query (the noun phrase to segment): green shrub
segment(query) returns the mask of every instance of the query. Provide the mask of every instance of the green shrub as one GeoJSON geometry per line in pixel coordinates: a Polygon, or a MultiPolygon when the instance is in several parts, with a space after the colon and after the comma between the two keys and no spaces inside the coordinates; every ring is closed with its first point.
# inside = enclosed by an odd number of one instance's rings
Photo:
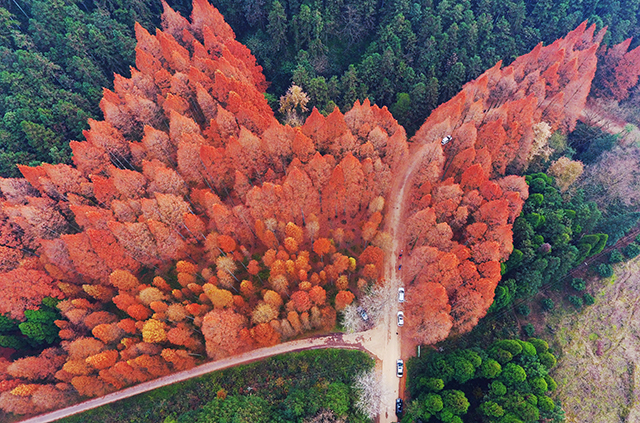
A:
{"type": "Polygon", "coordinates": [[[482,359],[480,355],[475,351],[470,349],[466,349],[456,352],[457,355],[469,361],[474,367],[475,368],[479,367],[482,363],[482,359]]]}
{"type": "Polygon", "coordinates": [[[514,363],[507,363],[503,368],[503,370],[500,376],[500,380],[509,385],[513,385],[517,383],[525,381],[527,376],[525,370],[521,366],[514,363]]]}
{"type": "Polygon", "coordinates": [[[534,229],[538,228],[541,225],[545,222],[545,220],[544,216],[534,212],[525,216],[525,218],[534,229]]]}
{"type": "Polygon", "coordinates": [[[613,269],[611,265],[609,264],[604,263],[597,266],[597,272],[600,276],[605,278],[610,277],[614,274],[613,269]]]}
{"type": "Polygon", "coordinates": [[[500,405],[492,401],[488,401],[480,405],[480,411],[485,415],[489,417],[502,417],[504,414],[504,409],[500,405]]]}
{"type": "Polygon", "coordinates": [[[533,379],[529,382],[532,390],[535,394],[539,395],[543,395],[544,393],[548,391],[548,386],[545,380],[541,377],[538,377],[533,379]]]}
{"type": "Polygon", "coordinates": [[[521,304],[516,307],[516,312],[521,315],[525,317],[530,316],[528,315],[532,312],[531,311],[530,307],[526,304],[521,304]]]}
{"type": "Polygon", "coordinates": [[[557,361],[554,355],[548,352],[546,352],[538,355],[540,362],[548,369],[550,369],[556,365],[557,361]]]}
{"type": "Polygon", "coordinates": [[[598,236],[598,240],[596,244],[594,245],[593,246],[591,250],[590,255],[591,256],[598,254],[603,251],[607,243],[609,237],[608,234],[606,234],[601,233],[595,235],[598,236]]]}
{"type": "Polygon", "coordinates": [[[538,409],[544,412],[549,412],[554,410],[555,406],[555,405],[552,399],[546,396],[542,395],[538,396],[538,409]]]}
{"type": "Polygon", "coordinates": [[[430,393],[425,396],[424,405],[424,409],[430,413],[430,414],[434,414],[442,410],[444,405],[441,395],[430,393]]]}
{"type": "Polygon", "coordinates": [[[522,250],[514,249],[506,263],[507,267],[507,269],[512,269],[516,267],[522,262],[523,258],[523,254],[522,250]]]}
{"type": "Polygon", "coordinates": [[[577,308],[581,308],[583,304],[583,302],[582,298],[579,297],[574,295],[572,295],[568,297],[568,300],[573,306],[577,308]]]}
{"type": "Polygon", "coordinates": [[[490,388],[490,393],[495,397],[500,397],[505,395],[507,391],[507,389],[505,385],[501,382],[497,380],[496,380],[491,383],[490,388]]]}
{"type": "Polygon", "coordinates": [[[549,391],[555,391],[556,387],[557,389],[557,384],[553,378],[551,376],[547,375],[543,377],[547,383],[549,391]]]}
{"type": "Polygon", "coordinates": [[[595,300],[593,296],[588,293],[586,293],[583,295],[583,299],[584,305],[589,306],[594,304],[595,302],[595,300]]]}
{"type": "Polygon", "coordinates": [[[514,357],[522,352],[522,347],[516,340],[508,339],[500,340],[493,343],[492,347],[502,349],[510,352],[514,357]]]}
{"type": "Polygon", "coordinates": [[[523,330],[526,336],[530,337],[534,335],[535,333],[535,328],[532,323],[527,323],[527,324],[523,326],[523,330]]]}
{"type": "Polygon", "coordinates": [[[492,379],[498,376],[502,372],[502,367],[499,362],[493,359],[486,359],[481,364],[477,371],[478,376],[483,378],[492,379]]]}
{"type": "Polygon", "coordinates": [[[551,311],[554,307],[554,302],[549,298],[545,298],[541,300],[541,307],[543,311],[551,311]]]}
{"type": "Polygon", "coordinates": [[[491,357],[492,357],[501,364],[505,364],[513,359],[513,354],[501,348],[494,348],[490,353],[491,357]]]}
{"type": "Polygon", "coordinates": [[[541,206],[544,200],[544,196],[542,194],[538,193],[535,193],[530,195],[528,200],[534,205],[537,206],[541,206]]]}
{"type": "Polygon", "coordinates": [[[635,243],[631,243],[624,248],[624,254],[628,259],[634,258],[640,254],[640,245],[634,242],[635,243]]]}
{"type": "Polygon", "coordinates": [[[573,278],[571,282],[571,284],[572,288],[578,291],[583,291],[586,287],[586,283],[583,279],[579,278],[573,278]]]}
{"type": "Polygon", "coordinates": [[[443,391],[441,395],[444,407],[443,410],[447,410],[456,415],[461,415],[466,413],[470,404],[468,400],[463,392],[458,390],[446,390],[448,391],[443,391]]]}
{"type": "Polygon", "coordinates": [[[18,330],[18,325],[20,322],[9,317],[5,315],[0,315],[0,333],[3,333],[10,332],[18,330]]]}
{"type": "Polygon", "coordinates": [[[453,359],[452,366],[455,372],[453,377],[455,381],[461,384],[465,383],[469,380],[474,377],[475,372],[475,368],[471,362],[461,357],[454,357],[453,359]]]}
{"type": "Polygon", "coordinates": [[[428,378],[424,377],[419,379],[418,384],[418,388],[433,392],[438,392],[444,388],[444,383],[442,379],[434,378],[428,378]]]}
{"type": "Polygon", "coordinates": [[[623,254],[618,250],[613,250],[610,255],[609,258],[609,263],[611,264],[615,264],[624,261],[625,258],[623,254]]]}
{"type": "Polygon", "coordinates": [[[530,338],[526,341],[533,345],[536,350],[537,354],[543,353],[548,351],[549,347],[548,343],[545,341],[541,339],[537,338],[530,338]]]}

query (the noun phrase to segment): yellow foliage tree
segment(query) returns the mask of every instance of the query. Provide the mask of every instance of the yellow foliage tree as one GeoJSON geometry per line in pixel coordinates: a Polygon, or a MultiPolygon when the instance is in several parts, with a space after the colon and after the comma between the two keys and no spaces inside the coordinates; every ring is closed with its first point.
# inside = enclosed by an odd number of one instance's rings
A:
{"type": "Polygon", "coordinates": [[[167,339],[167,335],[163,323],[154,319],[150,319],[145,322],[142,331],[143,338],[144,342],[151,343],[159,343],[163,342],[167,339]]]}
{"type": "Polygon", "coordinates": [[[208,283],[203,285],[204,294],[210,299],[213,305],[216,309],[220,309],[224,308],[229,307],[233,304],[233,296],[231,292],[223,289],[220,289],[215,286],[208,283]]]}
{"type": "Polygon", "coordinates": [[[578,178],[583,173],[584,167],[583,162],[571,160],[563,156],[552,163],[548,170],[548,174],[555,177],[556,183],[560,190],[562,192],[566,191],[578,178]]]}

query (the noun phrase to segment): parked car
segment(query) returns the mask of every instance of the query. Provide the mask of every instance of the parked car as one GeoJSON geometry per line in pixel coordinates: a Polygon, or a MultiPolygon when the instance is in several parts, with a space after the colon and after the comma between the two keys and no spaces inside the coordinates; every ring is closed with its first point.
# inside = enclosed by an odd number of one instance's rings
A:
{"type": "Polygon", "coordinates": [[[358,306],[357,309],[356,309],[363,321],[368,322],[369,318],[369,317],[364,308],[360,306],[358,306]]]}
{"type": "Polygon", "coordinates": [[[445,145],[451,141],[452,137],[451,135],[446,135],[441,141],[441,145],[445,145]]]}
{"type": "Polygon", "coordinates": [[[403,401],[401,398],[397,398],[395,412],[397,416],[401,416],[403,412],[403,401]]]}
{"type": "Polygon", "coordinates": [[[405,291],[403,287],[400,287],[398,290],[398,302],[402,303],[403,302],[405,301],[405,291]]]}
{"type": "Polygon", "coordinates": [[[402,359],[398,359],[397,362],[397,375],[398,377],[402,377],[404,372],[404,364],[402,359]]]}
{"type": "Polygon", "coordinates": [[[399,327],[403,326],[404,322],[404,314],[402,311],[398,311],[397,316],[397,324],[399,327]]]}

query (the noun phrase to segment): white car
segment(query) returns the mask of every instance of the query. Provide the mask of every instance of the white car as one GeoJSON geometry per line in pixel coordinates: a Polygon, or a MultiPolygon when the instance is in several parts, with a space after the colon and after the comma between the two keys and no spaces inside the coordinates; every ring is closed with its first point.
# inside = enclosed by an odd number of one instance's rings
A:
{"type": "Polygon", "coordinates": [[[399,327],[403,326],[404,322],[404,314],[402,311],[398,311],[397,316],[397,324],[399,327]]]}
{"type": "Polygon", "coordinates": [[[398,377],[402,377],[404,372],[404,364],[402,359],[398,359],[397,362],[397,375],[398,377]]]}
{"type": "Polygon", "coordinates": [[[441,141],[441,145],[445,145],[451,141],[452,137],[451,135],[446,135],[441,141]]]}
{"type": "Polygon", "coordinates": [[[404,288],[400,287],[398,290],[398,302],[403,303],[405,300],[405,292],[404,288]]]}

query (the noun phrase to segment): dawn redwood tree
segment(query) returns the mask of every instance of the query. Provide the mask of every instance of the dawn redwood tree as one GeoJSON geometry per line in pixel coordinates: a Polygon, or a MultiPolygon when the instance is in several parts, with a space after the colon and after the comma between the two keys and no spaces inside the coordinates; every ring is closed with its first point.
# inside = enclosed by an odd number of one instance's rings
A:
{"type": "Polygon", "coordinates": [[[584,24],[550,46],[539,46],[504,69],[499,62],[434,111],[411,140],[387,109],[359,101],[344,115],[337,107],[325,117],[315,109],[300,127],[293,128],[277,122],[263,94],[268,84],[250,51],[239,42],[218,11],[205,0],[194,0],[190,22],[164,4],[163,28],[154,35],[136,24],[136,65],[129,78],[116,76],[113,90],[105,90],[101,104],[103,121],[90,120],[85,142],[71,142],[74,165],[20,166],[24,179],[0,179],[0,312],[21,320],[46,297],[59,297],[61,352],[42,366],[43,376],[32,372],[40,387],[27,387],[28,363],[17,361],[21,374],[0,370],[2,377],[19,395],[2,393],[0,407],[12,412],[36,411],[79,396],[95,396],[196,364],[190,352],[217,359],[256,347],[269,346],[306,331],[333,329],[338,312],[353,303],[366,285],[379,286],[392,241],[386,231],[386,198],[405,163],[417,163],[416,171],[408,175],[407,225],[397,237],[406,254],[407,324],[416,340],[430,344],[446,338],[451,331],[470,331],[491,304],[501,265],[513,248],[511,227],[528,195],[527,185],[515,174],[526,167],[536,140],[534,126],[545,122],[550,131],[571,129],[586,99],[595,70],[595,52],[603,36],[584,24]],[[449,134],[451,142],[440,143],[449,134]]]}

